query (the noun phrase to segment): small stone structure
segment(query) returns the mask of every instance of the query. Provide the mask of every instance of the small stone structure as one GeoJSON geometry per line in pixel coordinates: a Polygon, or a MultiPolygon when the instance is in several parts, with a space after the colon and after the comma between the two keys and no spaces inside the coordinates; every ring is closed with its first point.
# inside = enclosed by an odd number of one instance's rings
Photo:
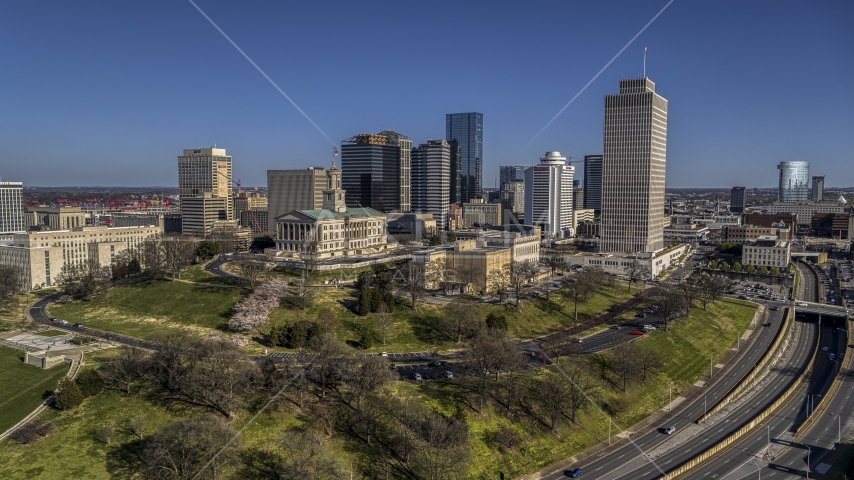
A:
{"type": "Polygon", "coordinates": [[[58,364],[65,362],[71,363],[72,359],[62,356],[47,356],[46,352],[33,353],[25,352],[24,363],[26,363],[44,369],[48,369],[58,364]]]}

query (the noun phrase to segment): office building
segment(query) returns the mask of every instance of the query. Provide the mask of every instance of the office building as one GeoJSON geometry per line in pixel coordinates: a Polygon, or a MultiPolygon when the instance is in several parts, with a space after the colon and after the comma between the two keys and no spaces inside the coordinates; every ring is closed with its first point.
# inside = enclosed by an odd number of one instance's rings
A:
{"type": "Polygon", "coordinates": [[[251,211],[246,210],[240,211],[239,222],[239,226],[246,229],[250,229],[254,234],[256,231],[256,226],[263,233],[270,232],[269,221],[269,215],[268,207],[261,207],[255,208],[253,207],[251,211]]]}
{"type": "Polygon", "coordinates": [[[779,202],[768,206],[766,211],[770,214],[777,214],[786,213],[794,215],[798,217],[799,226],[809,226],[814,215],[818,213],[844,213],[848,205],[837,201],[812,202],[806,201],[797,203],[791,202],[779,202]]]}
{"type": "Polygon", "coordinates": [[[466,228],[502,225],[502,205],[499,203],[484,203],[483,200],[474,199],[474,202],[467,202],[462,204],[462,228],[466,228]]]}
{"type": "Polygon", "coordinates": [[[411,212],[433,214],[439,229],[444,231],[447,227],[447,218],[450,201],[450,145],[446,140],[430,140],[411,150],[411,212]]]}
{"type": "Polygon", "coordinates": [[[245,191],[242,195],[236,191],[233,200],[233,216],[235,219],[239,219],[242,212],[248,210],[253,210],[268,207],[268,198],[260,195],[257,191],[253,192],[245,191]]]}
{"type": "Polygon", "coordinates": [[[746,225],[740,226],[727,226],[722,229],[721,234],[721,242],[744,244],[757,241],[760,237],[773,236],[781,240],[790,240],[792,237],[792,227],[784,222],[778,222],[769,227],[763,226],[746,225]]]}
{"type": "Polygon", "coordinates": [[[597,217],[601,215],[602,193],[602,167],[603,155],[586,155],[584,166],[584,199],[583,208],[588,209],[593,209],[597,217]]]}
{"type": "Polygon", "coordinates": [[[182,230],[184,234],[203,235],[209,233],[213,226],[212,221],[234,221],[232,177],[232,157],[227,155],[225,149],[217,148],[201,148],[197,149],[183,149],[183,155],[178,157],[178,186],[182,212],[182,230]]]}
{"type": "Polygon", "coordinates": [[[22,196],[22,182],[0,182],[0,235],[6,235],[25,231],[22,196]]]}
{"type": "Polygon", "coordinates": [[[501,200],[505,200],[509,203],[511,211],[518,217],[522,217],[524,215],[525,195],[525,187],[524,178],[520,179],[515,179],[502,183],[500,195],[501,200]]]}
{"type": "Polygon", "coordinates": [[[399,242],[403,242],[402,238],[407,235],[412,236],[412,241],[420,242],[436,235],[439,233],[437,226],[436,220],[432,214],[426,213],[391,213],[386,216],[387,222],[387,230],[390,235],[395,235],[399,242]]]}
{"type": "Polygon", "coordinates": [[[411,159],[412,141],[405,136],[391,131],[384,131],[378,134],[359,134],[342,141],[342,179],[343,189],[347,191],[348,206],[370,208],[384,213],[397,212],[409,212],[411,208],[411,159]]]}
{"type": "Polygon", "coordinates": [[[127,250],[139,249],[146,238],[163,233],[163,226],[130,227],[81,226],[68,229],[45,230],[33,230],[22,233],[13,234],[11,241],[0,242],[0,265],[8,265],[21,268],[24,275],[23,287],[26,291],[35,288],[55,286],[57,278],[64,268],[83,267],[92,262],[104,269],[108,269],[115,263],[117,255],[127,250]]]}
{"type": "Polygon", "coordinates": [[[620,80],[620,93],[605,96],[603,171],[602,177],[601,241],[599,249],[603,252],[620,252],[628,254],[659,251],[664,247],[663,234],[664,225],[667,118],[668,101],[655,92],[655,84],[647,78],[620,80]]]}
{"type": "Polygon", "coordinates": [[[274,220],[279,216],[294,210],[310,210],[321,209],[323,200],[322,190],[326,187],[328,182],[327,173],[323,168],[309,167],[308,169],[294,170],[267,170],[267,195],[268,217],[272,222],[270,227],[275,228],[274,220]]]}
{"type": "Polygon", "coordinates": [[[742,213],[745,208],[745,195],[746,187],[732,187],[731,191],[730,206],[729,208],[731,212],[736,213],[742,213]]]}
{"type": "Polygon", "coordinates": [[[575,208],[577,209],[573,209],[572,216],[572,225],[576,232],[579,232],[579,227],[582,223],[587,222],[593,222],[595,219],[595,211],[592,209],[575,208]]]}
{"type": "Polygon", "coordinates": [[[61,206],[57,207],[34,206],[32,207],[27,207],[25,218],[25,226],[28,230],[32,227],[37,227],[37,229],[51,229],[58,230],[86,226],[86,217],[80,207],[61,206]]]}
{"type": "Polygon", "coordinates": [[[499,177],[499,185],[503,185],[508,182],[516,180],[520,180],[524,181],[524,170],[529,167],[521,166],[500,166],[499,177]]]}
{"type": "Polygon", "coordinates": [[[812,200],[815,202],[822,202],[823,200],[824,183],[825,177],[824,175],[814,175],[812,178],[812,200]]]}
{"type": "Polygon", "coordinates": [[[446,115],[446,139],[449,143],[455,141],[460,145],[460,202],[469,202],[473,199],[482,198],[483,132],[483,113],[469,112],[471,113],[455,113],[446,115]]]}
{"type": "Polygon", "coordinates": [[[791,255],[791,245],[789,241],[780,240],[775,236],[761,236],[756,241],[745,244],[742,248],[742,265],[752,265],[756,267],[764,266],[770,268],[777,268],[784,272],[790,261],[791,255]]]}
{"type": "Polygon", "coordinates": [[[829,237],[838,240],[851,240],[854,235],[854,215],[847,213],[815,213],[811,220],[811,228],[812,234],[818,237],[829,237]]]}
{"type": "Polygon", "coordinates": [[[574,167],[566,165],[566,157],[561,156],[559,152],[553,151],[540,158],[540,165],[528,168],[525,172],[525,224],[541,226],[543,236],[561,238],[573,234],[572,212],[573,186],[574,167]]]}
{"type": "Polygon", "coordinates": [[[802,161],[779,162],[778,167],[779,171],[779,179],[778,202],[784,202],[788,203],[797,202],[805,202],[809,200],[809,162],[802,161]]]}
{"type": "Polygon", "coordinates": [[[463,200],[461,194],[461,171],[462,167],[461,160],[461,150],[459,141],[455,140],[449,141],[450,161],[449,199],[451,205],[460,204],[463,200]]]}
{"type": "Polygon", "coordinates": [[[574,180],[573,195],[573,202],[572,200],[573,209],[583,208],[584,203],[585,191],[579,184],[580,183],[578,180],[574,180]]]}
{"type": "Polygon", "coordinates": [[[431,270],[431,265],[441,264],[443,271],[448,272],[448,277],[440,280],[429,277],[425,278],[426,289],[437,289],[446,284],[460,283],[458,293],[464,293],[470,291],[481,294],[496,290],[489,280],[489,274],[494,271],[507,272],[511,265],[511,248],[503,246],[489,246],[474,239],[457,240],[453,246],[437,247],[412,253],[412,262],[423,267],[425,272],[431,270]],[[456,272],[466,272],[465,279],[457,277],[456,272]]]}

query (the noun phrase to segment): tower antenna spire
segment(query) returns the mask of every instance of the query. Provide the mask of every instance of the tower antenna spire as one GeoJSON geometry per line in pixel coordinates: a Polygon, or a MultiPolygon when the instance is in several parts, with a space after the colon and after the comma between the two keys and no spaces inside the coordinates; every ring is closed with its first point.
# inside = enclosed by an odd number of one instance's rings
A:
{"type": "Polygon", "coordinates": [[[648,47],[646,45],[644,48],[643,73],[643,78],[647,78],[646,71],[646,60],[648,51],[648,47]]]}

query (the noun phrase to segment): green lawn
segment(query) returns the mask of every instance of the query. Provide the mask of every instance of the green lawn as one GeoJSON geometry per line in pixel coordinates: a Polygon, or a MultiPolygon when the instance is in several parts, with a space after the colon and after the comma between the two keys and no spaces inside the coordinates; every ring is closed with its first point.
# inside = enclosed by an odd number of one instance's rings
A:
{"type": "Polygon", "coordinates": [[[147,432],[151,433],[157,428],[178,418],[166,409],[144,400],[142,395],[125,396],[113,391],[107,391],[89,399],[76,409],[66,412],[49,409],[42,413],[41,419],[55,422],[56,428],[54,432],[34,445],[21,446],[8,439],[0,443],[0,479],[24,479],[37,478],[46,480],[75,478],[80,479],[108,479],[113,478],[108,470],[108,458],[115,457],[122,443],[134,439],[121,429],[126,420],[138,415],[143,415],[151,422],[147,432]],[[109,422],[118,429],[110,446],[94,440],[92,434],[97,427],[109,422]]]}
{"type": "Polygon", "coordinates": [[[63,363],[48,370],[43,370],[37,367],[23,363],[24,352],[6,347],[0,345],[0,413],[0,433],[12,426],[22,419],[38,406],[43,400],[44,393],[55,389],[59,381],[67,372],[68,368],[67,364],[63,363]]]}
{"type": "Polygon", "coordinates": [[[218,285],[233,285],[232,281],[215,275],[205,270],[206,263],[192,266],[181,271],[180,279],[194,282],[218,285]]]}
{"type": "Polygon", "coordinates": [[[225,330],[232,306],[248,293],[245,289],[222,286],[190,284],[176,281],[149,279],[112,288],[87,302],[77,302],[49,307],[50,315],[65,319],[72,323],[79,322],[90,328],[123,334],[139,338],[149,338],[158,332],[173,332],[185,328],[202,334],[214,330],[225,330]]]}

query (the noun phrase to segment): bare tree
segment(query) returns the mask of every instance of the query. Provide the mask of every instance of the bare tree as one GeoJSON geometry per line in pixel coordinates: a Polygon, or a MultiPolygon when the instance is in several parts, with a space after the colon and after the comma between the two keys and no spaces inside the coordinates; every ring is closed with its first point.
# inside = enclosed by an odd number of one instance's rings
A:
{"type": "Polygon", "coordinates": [[[266,274],[273,265],[265,255],[240,254],[235,263],[239,276],[247,283],[250,290],[254,290],[264,279],[266,274]]]}
{"type": "Polygon", "coordinates": [[[677,318],[685,312],[687,305],[684,295],[678,291],[674,289],[662,287],[657,287],[652,295],[655,300],[658,307],[657,314],[661,316],[664,322],[665,332],[668,328],[669,322],[677,318]]]}
{"type": "Polygon", "coordinates": [[[236,434],[221,418],[210,415],[204,415],[181,420],[161,428],[146,441],[139,455],[142,462],[140,471],[145,477],[160,480],[174,479],[187,480],[195,478],[215,479],[220,469],[235,462],[237,458],[236,452],[240,445],[240,441],[232,442],[224,452],[219,452],[236,434]],[[202,470],[211,459],[216,459],[203,472],[202,470]]]}
{"type": "Polygon", "coordinates": [[[695,276],[691,276],[683,282],[678,285],[678,289],[681,291],[686,303],[686,315],[690,317],[690,311],[694,301],[698,298],[700,287],[695,276]]]}
{"type": "Polygon", "coordinates": [[[140,262],[144,270],[149,274],[156,277],[161,276],[166,269],[166,260],[162,245],[162,235],[157,235],[148,238],[143,241],[139,251],[140,255],[140,262]]]}
{"type": "Polygon", "coordinates": [[[457,343],[460,343],[463,337],[470,337],[482,330],[485,326],[485,322],[482,314],[477,305],[456,301],[450,303],[444,307],[444,316],[442,322],[446,335],[457,343]]]}
{"type": "Polygon", "coordinates": [[[305,479],[330,480],[345,478],[345,470],[338,453],[329,447],[323,437],[312,432],[286,431],[272,446],[274,448],[257,447],[250,450],[244,455],[245,468],[240,472],[240,478],[263,480],[301,480],[305,479]]]}
{"type": "Polygon", "coordinates": [[[508,338],[504,332],[492,329],[486,329],[472,339],[469,348],[465,353],[465,357],[476,369],[476,374],[480,379],[480,411],[483,407],[483,403],[487,389],[487,378],[493,372],[497,381],[501,372],[519,368],[521,355],[517,344],[508,338]]]}
{"type": "Polygon", "coordinates": [[[172,279],[180,278],[180,271],[193,263],[197,246],[197,241],[194,237],[190,237],[181,235],[167,235],[160,238],[160,246],[162,250],[163,260],[164,267],[170,271],[172,279]]]}
{"type": "Polygon", "coordinates": [[[350,394],[355,401],[358,409],[362,410],[362,401],[368,395],[373,393],[396,379],[397,374],[388,368],[388,362],[381,357],[373,356],[365,358],[358,362],[352,362],[345,377],[345,381],[348,385],[350,394]]]}
{"type": "Polygon", "coordinates": [[[377,312],[378,316],[378,321],[380,329],[382,344],[385,345],[386,343],[387,329],[391,326],[392,322],[392,318],[390,314],[388,306],[385,302],[381,302],[377,312]]]}
{"type": "Polygon", "coordinates": [[[309,349],[317,353],[309,373],[309,378],[316,384],[320,386],[320,400],[325,401],[327,390],[336,388],[343,381],[342,372],[344,365],[343,361],[349,350],[347,346],[342,343],[330,334],[325,334],[312,337],[307,345],[309,349]]]}
{"type": "Polygon", "coordinates": [[[729,282],[725,279],[718,277],[711,277],[705,274],[700,281],[699,286],[699,292],[697,298],[701,303],[705,311],[708,303],[713,303],[719,299],[729,287],[729,282]]]}
{"type": "Polygon", "coordinates": [[[569,384],[569,390],[566,398],[567,404],[570,410],[570,419],[573,423],[577,423],[577,413],[582,410],[592,396],[597,393],[599,387],[594,378],[587,363],[579,358],[566,357],[559,362],[560,369],[559,371],[565,378],[569,384]]]}
{"type": "Polygon", "coordinates": [[[427,279],[427,272],[424,265],[416,263],[408,262],[399,267],[395,273],[393,278],[401,292],[402,292],[410,298],[412,305],[412,310],[417,312],[417,302],[423,295],[426,289],[427,279]]]}
{"type": "Polygon", "coordinates": [[[630,292],[632,284],[642,281],[650,279],[651,275],[651,271],[647,266],[636,259],[632,259],[624,268],[624,273],[629,281],[628,289],[630,292]]]}
{"type": "Polygon", "coordinates": [[[510,285],[510,279],[509,272],[501,269],[493,269],[489,271],[487,279],[487,291],[494,292],[499,296],[499,303],[504,305],[507,291],[510,285]]]}
{"type": "Polygon", "coordinates": [[[124,391],[129,395],[134,384],[141,380],[144,367],[147,355],[144,350],[131,346],[123,346],[118,349],[119,354],[111,361],[104,363],[99,367],[98,372],[104,380],[107,385],[115,389],[124,391]]]}
{"type": "Polygon", "coordinates": [[[540,264],[545,266],[549,268],[551,276],[555,276],[558,272],[562,272],[567,268],[567,264],[563,255],[559,254],[540,254],[540,264]]]}
{"type": "Polygon", "coordinates": [[[16,294],[24,289],[25,277],[23,268],[9,265],[0,265],[0,309],[6,309],[13,305],[17,302],[16,294]]]}
{"type": "Polygon", "coordinates": [[[664,364],[658,356],[658,353],[646,343],[638,343],[635,356],[637,364],[637,368],[641,374],[643,381],[646,381],[647,377],[655,374],[664,364]]]}
{"type": "Polygon", "coordinates": [[[524,289],[529,286],[529,283],[536,272],[536,267],[526,262],[515,261],[511,263],[510,267],[509,276],[510,285],[514,289],[515,305],[517,309],[519,309],[521,296],[524,289]]]}
{"type": "Polygon", "coordinates": [[[315,289],[311,287],[313,275],[310,271],[304,270],[300,279],[295,282],[290,289],[288,297],[288,301],[297,308],[304,311],[310,308],[314,305],[316,299],[317,293],[315,289]]]}
{"type": "Polygon", "coordinates": [[[625,392],[627,388],[629,381],[633,377],[637,370],[637,363],[635,359],[636,353],[636,347],[633,342],[629,342],[620,344],[611,349],[608,354],[609,360],[609,369],[616,377],[620,389],[625,392]]]}
{"type": "Polygon", "coordinates": [[[75,299],[81,299],[88,300],[104,286],[108,281],[110,277],[106,270],[102,269],[96,258],[91,258],[81,264],[76,264],[68,263],[62,269],[57,279],[57,283],[62,286],[65,293],[75,299]]]}

